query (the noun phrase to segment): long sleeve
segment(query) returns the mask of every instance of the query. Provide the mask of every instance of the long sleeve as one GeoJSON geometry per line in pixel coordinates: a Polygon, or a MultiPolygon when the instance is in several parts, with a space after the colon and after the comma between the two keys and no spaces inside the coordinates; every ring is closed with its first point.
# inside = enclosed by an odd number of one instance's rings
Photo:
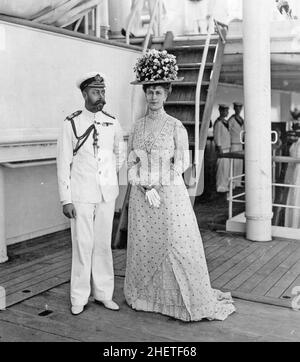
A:
{"type": "Polygon", "coordinates": [[[63,205],[70,203],[72,203],[71,192],[70,178],[71,166],[73,158],[72,130],[71,126],[69,121],[65,120],[61,128],[60,133],[57,144],[57,168],[58,184],[60,199],[63,205]]]}
{"type": "Polygon", "coordinates": [[[123,131],[118,120],[115,120],[116,124],[116,131],[114,139],[114,153],[116,156],[116,161],[117,173],[121,169],[126,159],[126,147],[125,145],[123,131]]]}
{"type": "Polygon", "coordinates": [[[187,170],[190,165],[189,146],[188,135],[186,129],[181,122],[179,122],[175,124],[174,135],[175,148],[174,157],[174,170],[180,175],[181,175],[187,170]]]}
{"type": "Polygon", "coordinates": [[[138,184],[140,181],[139,174],[139,170],[140,162],[135,152],[133,147],[133,143],[134,131],[135,127],[133,126],[130,132],[128,142],[128,156],[127,160],[128,174],[128,179],[129,183],[134,184],[138,184]]]}
{"type": "Polygon", "coordinates": [[[221,148],[222,148],[222,128],[221,122],[217,121],[216,121],[214,125],[213,133],[214,135],[214,141],[216,145],[217,146],[221,148]]]}

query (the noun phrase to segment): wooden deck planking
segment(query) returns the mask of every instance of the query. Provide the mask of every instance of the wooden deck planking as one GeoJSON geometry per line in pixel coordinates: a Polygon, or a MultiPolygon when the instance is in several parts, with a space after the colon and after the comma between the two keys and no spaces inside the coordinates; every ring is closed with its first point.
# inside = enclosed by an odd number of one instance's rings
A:
{"type": "Polygon", "coordinates": [[[213,279],[213,286],[216,288],[221,288],[236,276],[243,272],[248,266],[263,255],[269,248],[265,246],[264,247],[258,248],[256,249],[246,257],[241,260],[235,265],[217,278],[213,279]]]}
{"type": "Polygon", "coordinates": [[[244,293],[251,293],[255,287],[259,284],[271,274],[278,266],[280,264],[286,259],[295,251],[296,251],[299,246],[299,244],[297,247],[297,243],[289,243],[280,253],[276,255],[276,258],[274,258],[269,261],[243,284],[239,287],[239,290],[244,293]]]}
{"type": "Polygon", "coordinates": [[[24,281],[28,278],[31,278],[33,273],[36,275],[44,271],[51,270],[51,268],[54,268],[59,265],[59,263],[71,263],[71,252],[65,251],[60,254],[46,260],[39,260],[39,262],[31,265],[27,265],[22,268],[11,273],[8,273],[4,276],[0,276],[0,285],[7,287],[13,285],[20,280],[24,281]]]}
{"type": "Polygon", "coordinates": [[[226,258],[229,258],[227,257],[233,254],[231,253],[236,253],[246,248],[247,246],[246,244],[242,245],[238,243],[237,244],[233,243],[224,242],[220,247],[219,249],[212,253],[207,254],[205,253],[207,259],[211,265],[216,259],[220,260],[220,256],[221,257],[226,255],[226,258]]]}
{"type": "Polygon", "coordinates": [[[257,260],[256,260],[245,269],[244,268],[243,272],[238,274],[227,283],[223,285],[226,288],[231,290],[235,290],[237,289],[260,269],[269,261],[273,259],[287,244],[285,243],[277,243],[279,244],[275,245],[269,249],[264,253],[262,253],[261,257],[257,260]]]}
{"type": "Polygon", "coordinates": [[[300,274],[300,260],[299,260],[278,280],[276,283],[265,295],[269,297],[278,298],[283,294],[286,288],[286,286],[292,284],[297,278],[300,274]]]}
{"type": "Polygon", "coordinates": [[[207,261],[209,272],[211,272],[218,267],[238,254],[246,248],[245,246],[237,245],[237,246],[228,250],[228,251],[216,258],[212,258],[212,260],[209,256],[207,259],[207,261]]]}
{"type": "Polygon", "coordinates": [[[3,277],[8,275],[7,273],[9,272],[9,276],[10,275],[16,272],[18,272],[22,271],[27,268],[33,266],[38,264],[36,263],[41,263],[46,264],[47,262],[52,263],[54,258],[58,258],[65,255],[66,254],[66,250],[65,248],[59,252],[48,255],[25,263],[19,263],[16,265],[9,265],[5,263],[5,264],[0,265],[0,283],[3,277]]]}
{"type": "Polygon", "coordinates": [[[61,342],[75,342],[75,340],[68,337],[63,337],[56,334],[44,332],[37,328],[33,328],[29,325],[25,327],[17,323],[12,322],[9,314],[8,322],[7,322],[1,318],[4,314],[3,311],[0,316],[1,323],[0,324],[0,332],[1,342],[61,342]]]}
{"type": "Polygon", "coordinates": [[[114,299],[119,303],[121,308],[119,312],[110,311],[90,301],[84,313],[75,317],[70,314],[69,289],[69,283],[63,284],[48,291],[9,308],[7,311],[0,312],[0,324],[4,330],[4,339],[0,329],[1,340],[9,341],[16,340],[22,340],[22,336],[28,341],[44,341],[48,340],[75,341],[118,341],[173,342],[178,341],[187,342],[206,341],[210,342],[215,341],[300,341],[300,315],[292,310],[240,300],[236,300],[237,312],[233,314],[223,322],[216,321],[212,322],[205,321],[190,323],[186,323],[163,316],[155,313],[137,312],[133,310],[126,304],[123,294],[123,278],[116,278],[114,299]],[[53,313],[44,317],[37,315],[44,310],[46,303],[53,313]]]}
{"type": "Polygon", "coordinates": [[[48,252],[46,251],[50,249],[53,252],[54,249],[60,249],[64,246],[68,246],[67,245],[71,246],[71,239],[69,235],[63,235],[59,237],[53,235],[53,239],[47,237],[47,236],[32,242],[29,246],[25,244],[25,245],[16,246],[16,248],[15,249],[9,248],[9,254],[14,257],[19,256],[23,256],[23,257],[28,254],[30,255],[39,253],[40,250],[43,253],[48,252]]]}
{"type": "MultiPolygon", "coordinates": [[[[290,294],[294,283],[298,283],[300,271],[297,264],[300,254],[300,243],[281,240],[265,243],[252,243],[236,236],[213,232],[205,232],[203,239],[206,257],[210,276],[213,287],[227,291],[231,291],[234,297],[251,300],[256,300],[260,302],[284,306],[290,306],[290,298],[282,298],[285,293],[290,294]]],[[[42,256],[34,260],[27,261],[27,252],[22,253],[25,258],[13,260],[10,265],[6,264],[0,265],[0,284],[6,288],[8,307],[58,286],[61,291],[62,285],[70,280],[71,258],[71,244],[65,244],[63,250],[57,251],[57,239],[52,245],[50,237],[44,245],[48,255],[43,254],[43,248],[38,247],[38,255],[42,256]],[[29,293],[24,293],[25,289],[29,293]]],[[[126,265],[126,250],[116,249],[113,254],[115,276],[124,278],[126,265]]],[[[64,237],[61,232],[60,238],[64,237]]],[[[32,242],[29,247],[33,248],[32,242]]],[[[17,247],[13,249],[17,252],[17,247]]]]}
{"type": "Polygon", "coordinates": [[[35,284],[29,286],[30,293],[26,293],[26,294],[22,291],[20,290],[13,293],[7,296],[6,301],[6,303],[7,307],[8,307],[15,304],[25,300],[41,293],[61,284],[66,282],[66,281],[70,280],[70,271],[68,270],[58,276],[59,275],[56,275],[52,277],[35,284]]]}
{"type": "Polygon", "coordinates": [[[31,285],[36,281],[42,281],[50,277],[57,275],[62,272],[66,270],[70,270],[71,264],[69,255],[64,258],[64,259],[50,266],[40,268],[32,273],[25,274],[18,277],[10,280],[2,284],[2,285],[6,290],[7,295],[11,294],[11,291],[20,290],[26,288],[31,285]]]}
{"type": "MultiPolygon", "coordinates": [[[[285,300],[289,300],[295,297],[296,296],[291,293],[296,286],[298,290],[300,287],[300,274],[284,291],[279,297],[285,300]]],[[[299,293],[298,291],[297,294],[299,293]]]]}
{"type": "Polygon", "coordinates": [[[222,244],[218,244],[220,245],[210,245],[205,248],[204,249],[206,257],[207,257],[211,254],[215,252],[220,248],[222,247],[222,244]]]}
{"type": "Polygon", "coordinates": [[[277,282],[300,258],[300,248],[298,247],[294,253],[293,253],[286,259],[282,262],[263,280],[253,289],[251,293],[258,295],[266,295],[268,292],[277,282]]]}
{"type": "MultiPolygon", "coordinates": [[[[119,296],[122,292],[122,286],[120,283],[119,289],[115,294],[115,299],[120,305],[122,310],[117,312],[108,310],[101,306],[95,304],[91,297],[88,305],[85,309],[85,312],[75,318],[70,313],[70,306],[68,294],[62,295],[57,294],[50,291],[45,295],[41,295],[25,301],[21,305],[17,305],[12,308],[14,311],[25,312],[30,315],[37,315],[43,310],[46,303],[50,311],[55,312],[44,319],[45,323],[40,327],[43,331],[48,332],[54,331],[59,334],[65,337],[69,336],[76,339],[89,342],[102,341],[111,341],[114,335],[119,335],[120,341],[127,341],[129,337],[136,340],[142,341],[153,340],[158,337],[154,333],[148,332],[146,327],[143,331],[137,331],[134,327],[138,319],[134,318],[135,311],[129,316],[126,315],[126,310],[128,307],[125,303],[119,296]],[[123,324],[121,319],[125,319],[123,324]]],[[[162,339],[169,342],[173,340],[166,337],[162,339]]],[[[38,316],[36,319],[39,320],[38,316]]]]}
{"type": "MultiPolygon", "coordinates": [[[[56,286],[69,281],[71,272],[71,248],[67,248],[60,252],[49,255],[36,260],[19,265],[11,267],[12,273],[8,273],[9,269],[2,271],[0,278],[0,285],[6,288],[6,302],[7,306],[13,305],[23,300],[30,298],[35,295],[48,290],[56,286]],[[24,294],[24,290],[28,291],[24,294]]],[[[114,250],[113,254],[115,274],[121,276],[125,276],[126,253],[122,250],[114,250]]]]}
{"type": "Polygon", "coordinates": [[[235,255],[227,260],[222,264],[218,266],[214,269],[210,271],[210,277],[212,281],[213,281],[219,277],[224,273],[229,270],[237,264],[242,260],[255,251],[258,247],[258,245],[254,244],[253,244],[235,255]]]}

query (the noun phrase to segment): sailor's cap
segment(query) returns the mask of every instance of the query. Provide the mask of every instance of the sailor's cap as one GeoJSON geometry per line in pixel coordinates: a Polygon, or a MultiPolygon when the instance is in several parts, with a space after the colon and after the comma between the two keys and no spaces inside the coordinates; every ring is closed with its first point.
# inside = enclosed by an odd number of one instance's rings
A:
{"type": "Polygon", "coordinates": [[[77,80],[76,85],[82,92],[86,87],[101,88],[105,88],[105,82],[103,74],[99,73],[101,72],[93,71],[95,72],[90,72],[83,75],[77,80]]]}
{"type": "Polygon", "coordinates": [[[219,104],[219,109],[229,109],[229,106],[226,104],[219,104]]]}
{"type": "Polygon", "coordinates": [[[243,103],[239,102],[234,102],[233,105],[236,106],[243,107],[243,103]]]}

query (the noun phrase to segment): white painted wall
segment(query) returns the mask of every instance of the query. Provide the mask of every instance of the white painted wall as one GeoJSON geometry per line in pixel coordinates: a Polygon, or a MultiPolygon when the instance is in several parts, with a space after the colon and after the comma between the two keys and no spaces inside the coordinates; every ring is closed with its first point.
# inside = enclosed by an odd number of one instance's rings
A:
{"type": "Polygon", "coordinates": [[[62,215],[60,203],[58,199],[58,193],[56,177],[56,166],[54,165],[39,167],[29,167],[17,169],[5,169],[5,202],[6,208],[5,212],[6,218],[5,222],[6,226],[6,236],[8,245],[13,243],[67,228],[69,224],[68,220],[62,215]]]}
{"type": "MultiPolygon", "coordinates": [[[[98,70],[106,75],[107,91],[107,102],[106,111],[118,117],[126,135],[131,126],[131,94],[133,87],[129,83],[134,79],[133,66],[141,52],[80,39],[8,23],[0,20],[0,108],[1,112],[0,133],[0,157],[2,151],[1,142],[13,135],[20,139],[26,135],[38,134],[41,138],[50,133],[55,135],[66,116],[83,107],[83,102],[81,94],[74,84],[81,74],[93,70],[98,70]]],[[[55,164],[47,166],[12,169],[5,168],[5,213],[6,237],[9,244],[46,234],[68,227],[68,221],[62,214],[58,196],[55,164]]],[[[140,116],[144,109],[144,104],[142,91],[140,87],[136,92],[141,98],[137,105],[135,118],[140,116]]],[[[115,209],[121,208],[124,191],[123,187],[115,209]]]]}
{"type": "Polygon", "coordinates": [[[0,26],[5,45],[0,52],[0,82],[1,86],[0,95],[1,122],[0,129],[5,131],[17,128],[57,128],[67,115],[83,107],[82,93],[76,88],[75,83],[78,77],[87,72],[97,70],[104,73],[107,78],[107,102],[106,109],[118,118],[125,131],[128,130],[130,119],[130,99],[132,87],[129,82],[134,79],[133,67],[140,52],[136,51],[60,35],[35,29],[12,25],[0,21],[0,26]]]}

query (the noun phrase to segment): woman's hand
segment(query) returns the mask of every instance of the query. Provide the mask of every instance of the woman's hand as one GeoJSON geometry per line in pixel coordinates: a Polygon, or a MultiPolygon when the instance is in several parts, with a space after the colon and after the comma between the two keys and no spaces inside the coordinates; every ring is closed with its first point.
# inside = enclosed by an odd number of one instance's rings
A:
{"type": "Polygon", "coordinates": [[[160,204],[160,197],[157,191],[153,188],[150,190],[146,191],[145,195],[145,199],[149,202],[150,206],[153,206],[159,208],[160,204]]]}

